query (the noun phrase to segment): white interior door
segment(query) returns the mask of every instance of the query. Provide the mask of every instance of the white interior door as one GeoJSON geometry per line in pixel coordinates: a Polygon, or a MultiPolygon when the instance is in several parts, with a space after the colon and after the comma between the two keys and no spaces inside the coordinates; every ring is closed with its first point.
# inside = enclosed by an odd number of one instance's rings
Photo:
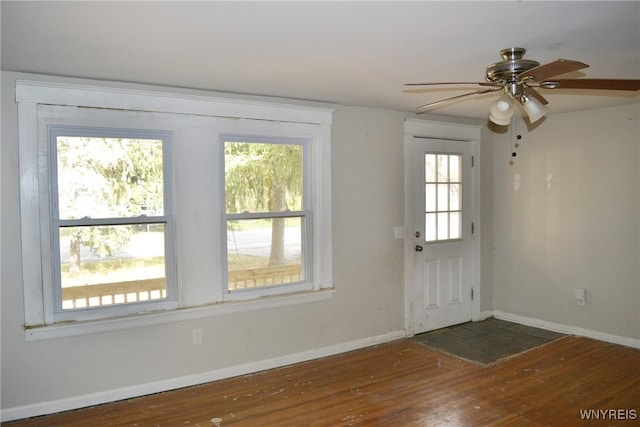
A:
{"type": "Polygon", "coordinates": [[[472,287],[474,280],[473,201],[472,146],[469,141],[457,141],[414,137],[409,144],[409,185],[413,199],[413,227],[407,234],[413,249],[412,309],[413,333],[420,333],[472,320],[472,287]]]}

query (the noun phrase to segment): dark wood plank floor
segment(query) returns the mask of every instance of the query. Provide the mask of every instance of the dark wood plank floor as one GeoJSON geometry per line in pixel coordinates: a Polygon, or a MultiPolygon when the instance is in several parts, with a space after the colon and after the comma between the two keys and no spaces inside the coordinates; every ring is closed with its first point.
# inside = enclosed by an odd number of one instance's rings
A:
{"type": "Polygon", "coordinates": [[[640,350],[577,337],[566,337],[520,355],[485,367],[438,352],[412,340],[403,340],[287,367],[215,382],[204,385],[63,413],[2,424],[10,426],[212,426],[211,418],[222,418],[221,426],[457,426],[557,426],[638,425],[639,419],[587,421],[581,419],[580,410],[616,410],[616,417],[640,415],[640,350]]]}

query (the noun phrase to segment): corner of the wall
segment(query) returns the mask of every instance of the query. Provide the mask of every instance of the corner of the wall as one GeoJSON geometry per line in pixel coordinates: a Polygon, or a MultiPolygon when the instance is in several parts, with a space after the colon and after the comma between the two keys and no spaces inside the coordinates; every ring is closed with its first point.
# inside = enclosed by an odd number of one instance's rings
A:
{"type": "Polygon", "coordinates": [[[640,339],[616,335],[598,331],[567,325],[547,321],[539,319],[522,316],[511,313],[503,312],[499,310],[493,310],[493,317],[499,319],[561,333],[584,337],[620,345],[640,349],[640,339]]]}

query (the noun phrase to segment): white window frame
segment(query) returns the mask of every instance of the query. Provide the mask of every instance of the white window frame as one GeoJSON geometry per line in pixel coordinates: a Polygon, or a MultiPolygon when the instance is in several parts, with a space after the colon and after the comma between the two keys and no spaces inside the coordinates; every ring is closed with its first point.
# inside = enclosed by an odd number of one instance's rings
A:
{"type": "Polygon", "coordinates": [[[52,289],[54,322],[83,320],[113,317],[134,313],[177,308],[176,287],[173,244],[174,240],[172,183],[171,179],[172,139],[172,132],[149,130],[125,129],[47,125],[47,132],[49,160],[50,198],[51,231],[53,263],[53,276],[52,289]],[[60,219],[59,214],[58,199],[57,148],[57,136],[70,136],[143,139],[154,139],[162,141],[163,161],[163,215],[110,218],[96,218],[60,219]],[[165,240],[164,244],[165,264],[166,297],[160,300],[154,300],[71,309],[62,309],[62,295],[59,232],[61,227],[69,226],[158,224],[164,224],[165,240]]]}
{"type": "MultiPolygon", "coordinates": [[[[250,99],[233,99],[201,95],[189,95],[168,91],[123,89],[113,82],[98,86],[16,80],[16,101],[18,105],[22,255],[26,340],[46,339],[120,329],[294,304],[325,300],[332,296],[330,140],[332,108],[293,105],[250,99]],[[122,111],[166,115],[155,122],[158,127],[130,125],[125,127],[174,131],[174,175],[175,255],[177,286],[176,311],[171,307],[145,314],[114,317],[75,319],[71,322],[58,322],[54,319],[52,297],[46,287],[52,283],[54,271],[49,204],[49,178],[47,170],[47,152],[42,147],[39,108],[45,106],[64,109],[104,110],[107,116],[122,111]],[[199,280],[191,279],[187,253],[194,231],[182,206],[197,199],[186,190],[180,174],[186,169],[180,145],[188,135],[200,132],[198,125],[185,132],[182,123],[211,123],[210,141],[219,143],[221,135],[242,134],[268,138],[291,137],[310,141],[310,186],[312,255],[309,261],[313,274],[306,293],[299,290],[272,298],[259,298],[273,293],[266,292],[235,298],[226,293],[221,280],[200,274],[199,280]]],[[[212,194],[210,222],[215,223],[223,219],[224,207],[220,194],[212,194]]],[[[107,119],[90,123],[61,123],[76,126],[112,127],[107,119]]],[[[220,193],[220,182],[224,180],[223,172],[212,185],[213,193],[220,193]]],[[[227,259],[209,260],[219,271],[227,259]]],[[[215,249],[217,256],[224,252],[220,249],[215,249]]],[[[213,168],[220,160],[213,159],[213,168]]]]}
{"type": "MultiPolygon", "coordinates": [[[[224,227],[223,252],[224,256],[223,273],[224,292],[223,301],[234,301],[247,300],[288,293],[315,290],[313,279],[313,256],[312,237],[311,184],[310,174],[311,166],[311,140],[302,138],[280,138],[227,134],[221,136],[221,150],[226,142],[238,142],[300,145],[303,151],[302,166],[303,175],[302,180],[302,211],[244,213],[227,213],[224,209],[222,225],[224,227]],[[278,217],[297,217],[304,218],[304,228],[302,232],[302,269],[306,278],[298,282],[278,284],[267,287],[262,286],[254,288],[233,290],[228,290],[228,274],[227,267],[228,263],[227,232],[227,221],[233,220],[262,219],[278,217]]],[[[224,152],[221,156],[222,162],[220,166],[224,171],[224,152]]],[[[222,194],[225,195],[224,180],[223,182],[222,194]]]]}

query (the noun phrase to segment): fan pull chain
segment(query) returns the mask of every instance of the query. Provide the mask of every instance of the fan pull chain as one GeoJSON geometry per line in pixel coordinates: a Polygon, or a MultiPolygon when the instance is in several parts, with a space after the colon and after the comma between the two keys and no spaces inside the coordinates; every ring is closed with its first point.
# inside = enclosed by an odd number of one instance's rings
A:
{"type": "Polygon", "coordinates": [[[520,146],[518,141],[522,139],[522,135],[518,132],[518,121],[514,119],[514,126],[511,127],[511,134],[512,150],[511,157],[512,155],[512,160],[510,160],[509,165],[514,165],[515,161],[514,159],[517,157],[517,149],[520,146]],[[515,141],[513,135],[513,134],[516,133],[515,141]]]}

